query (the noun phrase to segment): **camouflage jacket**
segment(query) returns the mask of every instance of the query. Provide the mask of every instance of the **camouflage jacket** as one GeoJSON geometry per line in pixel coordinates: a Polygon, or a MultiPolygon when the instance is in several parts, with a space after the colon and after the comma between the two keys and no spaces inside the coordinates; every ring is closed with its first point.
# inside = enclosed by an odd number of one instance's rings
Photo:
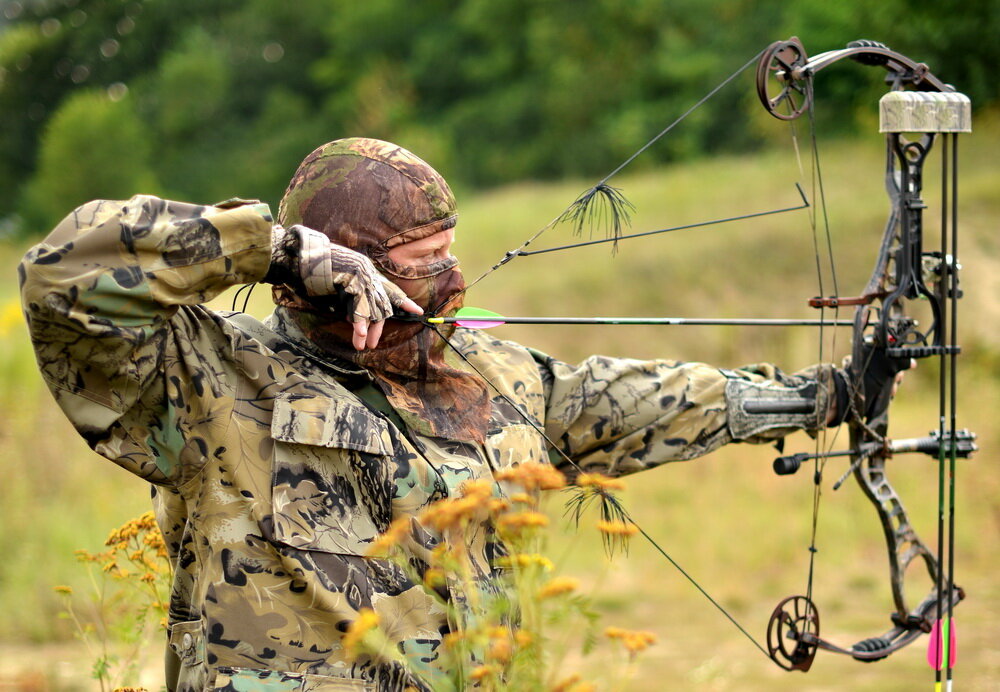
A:
{"type": "MultiPolygon", "coordinates": [[[[263,206],[205,207],[139,196],[125,202],[95,201],[78,208],[26,257],[20,268],[24,305],[41,373],[63,411],[94,451],[153,484],[156,513],[177,571],[170,607],[171,690],[266,690],[427,689],[439,676],[438,649],[449,624],[440,604],[389,561],[365,557],[368,546],[396,517],[416,514],[430,502],[450,495],[467,479],[491,479],[494,471],[528,460],[549,461],[544,437],[498,395],[496,399],[485,445],[431,438],[354,393],[364,388],[364,375],[313,356],[279,333],[288,328],[277,315],[264,325],[247,316],[213,311],[201,305],[230,286],[261,280],[269,267],[272,220],[263,206]],[[347,661],[340,639],[360,608],[373,608],[413,670],[366,659],[347,661]]],[[[580,466],[617,476],[700,455],[734,439],[725,401],[729,382],[762,383],[773,388],[801,388],[810,378],[783,376],[768,366],[728,372],[700,364],[593,357],[574,367],[477,331],[460,329],[452,340],[491,381],[580,466]]],[[[466,537],[488,581],[492,572],[492,527],[483,526],[466,537]]],[[[764,438],[786,434],[793,425],[777,421],[745,437],[764,438]]],[[[416,558],[436,543],[430,530],[423,544],[412,547],[416,558]]]]}

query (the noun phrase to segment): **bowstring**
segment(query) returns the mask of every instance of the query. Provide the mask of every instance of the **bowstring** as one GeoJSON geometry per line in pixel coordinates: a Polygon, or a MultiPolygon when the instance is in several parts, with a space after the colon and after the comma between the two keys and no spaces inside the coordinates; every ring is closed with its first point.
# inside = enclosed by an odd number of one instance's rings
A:
{"type": "MultiPolygon", "coordinates": [[[[758,62],[765,51],[761,51],[721,82],[680,116],[657,134],[559,214],[534,233],[513,250],[507,251],[501,259],[462,289],[458,295],[464,295],[467,291],[506,264],[551,228],[566,219],[580,199],[606,185],[610,179],[619,173],[643,153],[748,68],[758,62]]],[[[613,510],[625,520],[634,525],[652,547],[666,559],[725,617],[770,661],[772,655],[714,598],[685,570],[681,567],[659,543],[637,523],[619,502],[612,497],[602,496],[602,502],[613,504],[613,510]]],[[[560,457],[578,471],[582,470],[518,404],[505,394],[448,338],[436,326],[426,325],[469,367],[475,372],[531,427],[535,430],[560,457]]],[[[432,314],[437,314],[446,304],[454,301],[456,295],[433,309],[432,314]]],[[[813,157],[817,156],[815,145],[815,132],[813,127],[813,157]]],[[[822,192],[822,176],[818,176],[818,186],[822,192]]],[[[825,196],[820,196],[823,201],[825,218],[825,196]]],[[[810,215],[814,220],[814,212],[810,211],[810,215]]]]}
{"type": "MultiPolygon", "coordinates": [[[[580,199],[606,186],[609,181],[629,165],[639,156],[667,134],[726,86],[758,61],[763,54],[762,50],[723,80],[683,113],[633,153],[614,169],[582,194],[555,217],[530,236],[517,247],[506,252],[502,258],[464,287],[458,295],[463,295],[474,286],[506,264],[551,228],[568,219],[580,199]]],[[[436,314],[447,303],[443,303],[435,307],[433,313],[436,314]]]]}
{"type": "MultiPolygon", "coordinates": [[[[632,524],[654,549],[671,563],[690,583],[760,651],[770,660],[771,657],[767,650],[714,598],[640,525],[614,496],[601,491],[602,514],[620,517],[623,521],[632,524]]],[[[478,367],[435,325],[428,325],[447,346],[517,413],[519,417],[535,430],[556,453],[578,473],[583,473],[584,469],[574,461],[520,405],[508,396],[478,367]]]]}
{"type": "MultiPolygon", "coordinates": [[[[839,295],[836,278],[835,263],[832,250],[831,235],[817,141],[813,81],[810,77],[806,83],[808,105],[808,114],[811,167],[810,177],[814,199],[818,201],[815,212],[810,215],[810,227],[815,261],[819,296],[825,296],[823,267],[819,234],[819,222],[818,215],[822,215],[823,222],[822,227],[827,240],[826,247],[834,295],[839,295]]],[[[807,603],[812,607],[814,579],[818,549],[817,543],[820,507],[822,496],[822,481],[827,459],[826,453],[833,449],[837,435],[828,441],[825,426],[816,437],[812,495],[812,507],[809,546],[809,561],[806,588],[807,603]]],[[[821,302],[817,363],[824,363],[826,341],[823,324],[827,308],[821,302]]],[[[834,307],[834,318],[839,317],[839,308],[834,307]]]]}
{"type": "MultiPolygon", "coordinates": [[[[809,228],[813,249],[818,295],[822,297],[827,295],[824,276],[828,273],[834,297],[840,295],[835,256],[833,250],[832,233],[825,193],[817,133],[813,82],[811,76],[805,82],[808,122],[809,171],[807,175],[804,163],[795,119],[790,120],[791,139],[800,178],[803,182],[808,178],[813,198],[818,203],[810,209],[808,215],[809,228]]],[[[822,482],[829,454],[836,445],[841,425],[830,436],[825,428],[821,428],[816,437],[814,447],[812,506],[808,551],[809,555],[806,589],[807,607],[812,608],[813,590],[817,556],[819,551],[818,544],[819,515],[822,496],[822,482]]],[[[826,360],[826,336],[827,306],[821,302],[819,307],[820,311],[817,363],[823,364],[826,360]]],[[[832,330],[830,352],[834,355],[837,351],[837,330],[832,330]]],[[[839,321],[839,303],[833,306],[833,322],[839,321]]],[[[827,392],[827,397],[836,397],[835,389],[827,392]]],[[[852,391],[848,397],[848,406],[854,399],[852,391]]],[[[789,102],[786,107],[792,112],[793,104],[789,102]]],[[[818,387],[826,387],[826,383],[819,381],[818,387]]],[[[848,385],[856,388],[856,382],[848,385]]],[[[843,412],[838,411],[838,416],[842,416],[843,412]]]]}

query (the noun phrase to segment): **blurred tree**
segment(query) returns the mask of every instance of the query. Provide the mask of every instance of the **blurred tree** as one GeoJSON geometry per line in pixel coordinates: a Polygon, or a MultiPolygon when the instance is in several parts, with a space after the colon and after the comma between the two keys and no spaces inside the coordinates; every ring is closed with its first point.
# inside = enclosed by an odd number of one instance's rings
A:
{"type": "Polygon", "coordinates": [[[224,116],[229,94],[231,71],[225,52],[202,27],[192,27],[182,36],[178,46],[166,54],[160,61],[156,89],[156,118],[162,146],[169,147],[180,144],[206,130],[212,130],[219,126],[218,118],[224,116]]]}
{"type": "MultiPolygon", "coordinates": [[[[37,168],[42,129],[65,100],[81,89],[106,89],[113,97],[128,92],[156,147],[150,164],[169,195],[202,201],[238,194],[276,200],[293,163],[317,144],[337,137],[361,134],[395,140],[416,150],[460,184],[483,185],[535,177],[603,175],[771,41],[798,34],[812,53],[837,48],[856,38],[873,38],[928,63],[936,73],[965,90],[979,107],[995,101],[999,90],[989,67],[1000,54],[1000,44],[990,39],[1000,28],[997,0],[942,0],[936,3],[866,2],[762,4],[753,0],[578,0],[422,0],[301,0],[279,3],[268,0],[6,0],[0,4],[0,174],[0,219],[12,212],[37,168]]],[[[749,71],[651,149],[636,166],[761,145],[763,132],[749,71]]],[[[881,83],[846,66],[824,73],[817,119],[822,130],[847,132],[869,122],[881,83]]]]}
{"type": "Polygon", "coordinates": [[[101,90],[76,92],[62,105],[45,130],[40,150],[38,171],[27,187],[23,209],[26,223],[33,231],[41,232],[51,227],[75,206],[94,198],[119,199],[128,198],[140,191],[155,193],[158,187],[150,162],[150,131],[136,114],[128,96],[115,101],[101,90]]]}

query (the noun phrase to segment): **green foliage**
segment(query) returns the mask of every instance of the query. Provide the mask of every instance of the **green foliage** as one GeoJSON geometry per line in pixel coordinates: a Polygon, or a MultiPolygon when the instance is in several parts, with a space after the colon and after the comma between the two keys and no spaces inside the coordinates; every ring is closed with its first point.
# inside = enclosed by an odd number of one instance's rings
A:
{"type": "Polygon", "coordinates": [[[40,230],[53,226],[70,209],[93,198],[119,199],[131,197],[138,190],[155,191],[158,186],[150,164],[151,143],[149,131],[132,109],[131,100],[126,97],[114,101],[101,91],[82,91],[74,94],[63,104],[49,123],[41,143],[38,171],[27,188],[23,210],[28,226],[40,230]]]}
{"type": "MultiPolygon", "coordinates": [[[[65,208],[62,198],[23,199],[41,170],[42,134],[66,101],[83,88],[129,92],[155,146],[150,166],[169,196],[204,202],[239,194],[276,203],[296,162],[315,146],[341,136],[368,135],[400,142],[434,163],[460,188],[528,179],[603,175],[771,41],[798,34],[812,53],[837,48],[856,38],[874,38],[930,65],[934,72],[969,94],[978,108],[995,101],[999,88],[990,68],[1000,57],[1000,43],[990,40],[1000,29],[994,0],[949,0],[911,5],[903,2],[761,3],[750,0],[579,0],[571,3],[552,0],[423,0],[304,0],[276,3],[269,0],[11,1],[0,5],[7,24],[0,26],[0,221],[23,206],[65,208]]],[[[637,166],[690,159],[714,152],[754,150],[767,141],[748,72],[650,150],[637,166]]],[[[884,87],[870,69],[847,65],[820,75],[818,121],[825,132],[847,133],[870,121],[874,98],[884,87]]],[[[109,140],[106,147],[129,159],[127,144],[109,140]]],[[[148,192],[142,175],[132,181],[131,192],[148,192]]]]}
{"type": "Polygon", "coordinates": [[[163,147],[169,148],[199,134],[209,138],[220,125],[217,120],[223,113],[228,100],[231,77],[229,64],[222,49],[203,28],[195,27],[184,34],[178,47],[165,55],[160,64],[156,89],[156,114],[163,147]]]}
{"type": "MultiPolygon", "coordinates": [[[[148,486],[90,451],[57,409],[37,372],[18,305],[15,272],[0,273],[0,453],[5,477],[0,488],[0,624],[0,660],[15,670],[54,672],[46,661],[71,660],[72,679],[52,689],[95,689],[88,677],[93,657],[74,648],[69,622],[55,619],[64,604],[50,586],[67,583],[81,596],[88,586],[72,550],[101,544],[108,530],[148,508],[148,486]]],[[[803,299],[816,293],[805,211],[625,243],[614,258],[605,249],[517,259],[469,293],[468,302],[509,314],[623,315],[810,316],[803,299]]],[[[622,500],[637,520],[714,596],[739,608],[738,619],[759,637],[776,601],[803,588],[808,557],[812,482],[808,475],[777,478],[770,470],[775,451],[767,446],[732,445],[708,457],[636,475],[622,500]]],[[[995,230],[1000,207],[1000,174],[995,163],[1000,137],[997,114],[979,113],[973,134],[961,138],[960,213],[963,299],[959,307],[963,353],[959,361],[960,426],[979,432],[980,453],[959,465],[956,578],[970,596],[958,609],[962,639],[957,680],[969,689],[992,689],[1000,675],[994,640],[1000,595],[996,577],[996,517],[1000,516],[1000,476],[990,472],[1000,440],[995,411],[1000,410],[1000,349],[995,326],[1000,320],[1000,240],[995,230]]],[[[864,666],[844,657],[820,654],[808,678],[777,671],[648,546],[634,540],[628,556],[604,571],[601,540],[585,525],[575,540],[571,528],[550,545],[552,559],[581,580],[581,592],[595,593],[594,608],[618,625],[657,632],[662,642],[644,660],[630,689],[662,689],[666,679],[687,690],[839,689],[848,678],[851,690],[877,692],[915,690],[932,678],[920,642],[882,662],[864,666]]],[[[627,174],[616,180],[636,205],[635,231],[794,204],[795,157],[785,145],[761,155],[717,157],[627,174]]],[[[832,494],[828,485],[847,465],[831,460],[824,489],[817,587],[825,634],[846,645],[887,627],[891,601],[886,584],[884,540],[869,502],[851,484],[832,494]]],[[[725,366],[768,359],[794,370],[816,359],[816,335],[809,331],[696,328],[539,328],[511,326],[496,330],[495,337],[514,339],[571,362],[592,353],[645,358],[697,359],[725,366]]],[[[864,138],[820,143],[842,294],[855,294],[866,280],[888,205],[878,181],[883,168],[881,140],[871,132],[864,138]]],[[[563,209],[592,179],[524,184],[459,197],[463,213],[455,249],[469,277],[483,271],[563,209]]],[[[936,524],[936,465],[920,455],[899,455],[891,461],[893,480],[923,538],[931,538],[936,524]]],[[[893,430],[901,437],[920,436],[935,426],[937,364],[923,362],[908,376],[891,412],[893,430]]],[[[280,97],[267,107],[275,122],[309,113],[306,96],[280,97]]],[[[27,247],[0,244],[0,264],[12,269],[27,247]]],[[[266,288],[256,290],[250,311],[262,318],[272,305],[266,288]]],[[[558,227],[539,240],[538,247],[573,239],[568,228],[558,227]]],[[[808,451],[813,444],[802,434],[789,438],[787,452],[808,451]]],[[[828,360],[842,356],[847,339],[842,331],[828,360]]],[[[929,206],[937,207],[930,176],[924,184],[929,206]]],[[[927,586],[916,568],[912,595],[927,586]]],[[[606,671],[585,666],[580,673],[595,678],[606,671]]],[[[215,308],[229,309],[231,294],[216,300],[215,308]]],[[[938,219],[927,214],[928,233],[934,233],[938,219]]],[[[163,642],[147,647],[158,657],[163,642]]]]}

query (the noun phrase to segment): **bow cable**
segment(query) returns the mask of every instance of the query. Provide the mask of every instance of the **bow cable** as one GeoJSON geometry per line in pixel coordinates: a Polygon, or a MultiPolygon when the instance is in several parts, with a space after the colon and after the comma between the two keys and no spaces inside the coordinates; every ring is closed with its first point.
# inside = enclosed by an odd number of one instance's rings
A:
{"type": "MultiPolygon", "coordinates": [[[[652,547],[665,558],[723,615],[763,654],[770,659],[770,655],[761,643],[755,638],[714,598],[685,570],[671,556],[659,543],[636,522],[620,502],[611,494],[601,490],[596,492],[600,497],[602,518],[614,518],[633,525],[652,547]]],[[[541,435],[549,446],[553,450],[578,473],[584,473],[583,469],[560,447],[551,438],[545,431],[522,407],[503,392],[435,325],[427,325],[467,365],[475,372],[532,428],[541,435]]],[[[578,490],[578,495],[569,502],[578,522],[584,505],[590,498],[585,496],[582,490],[578,490]]],[[[611,553],[616,546],[607,536],[605,546],[611,553]]],[[[626,539],[622,538],[622,548],[626,539]]]]}
{"type": "MultiPolygon", "coordinates": [[[[506,252],[503,258],[463,288],[459,295],[463,294],[518,255],[538,254],[563,248],[555,248],[529,252],[523,251],[552,227],[564,221],[571,221],[579,234],[595,200],[602,201],[598,215],[612,226],[613,237],[605,240],[577,244],[570,247],[601,242],[615,242],[623,237],[619,233],[621,221],[628,220],[628,211],[634,207],[621,195],[619,190],[608,185],[608,181],[745,70],[759,61],[762,51],[730,75],[606,176],[582,194],[561,213],[523,242],[516,249],[506,252]]],[[[635,522],[615,497],[601,493],[601,511],[603,515],[616,516],[633,524],[654,549],[666,559],[762,653],[770,659],[772,654],[756,639],[640,526],[635,522]]],[[[541,427],[474,365],[466,355],[433,324],[427,324],[461,360],[471,368],[535,430],[561,458],[578,471],[583,471],[566,453],[552,441],[541,427]]],[[[827,238],[827,248],[831,248],[828,218],[826,212],[821,173],[819,168],[814,121],[811,120],[811,149],[813,161],[813,190],[819,192],[827,238]]],[[[746,218],[810,207],[810,217],[820,288],[820,295],[824,295],[816,217],[800,185],[796,184],[804,205],[787,209],[748,215],[740,218],[746,218]]],[[[814,503],[813,544],[810,548],[811,554],[815,555],[816,512],[819,482],[814,503]]],[[[796,131],[793,123],[792,128],[794,146],[802,176],[802,168],[796,131]]],[[[431,314],[435,315],[456,297],[452,296],[449,300],[435,307],[431,314]]],[[[821,311],[821,326],[820,353],[822,357],[822,343],[823,313],[821,311]]],[[[809,584],[810,596],[812,581],[812,561],[811,557],[809,584]]],[[[831,271],[833,270],[832,248],[829,252],[831,271]]],[[[709,223],[722,223],[732,218],[709,223]]]]}
{"type": "MultiPolygon", "coordinates": [[[[761,51],[723,80],[677,118],[648,141],[614,169],[581,195],[562,212],[538,230],[514,249],[506,252],[504,257],[464,287],[459,295],[463,294],[518,255],[548,230],[565,221],[573,222],[578,233],[593,210],[594,200],[601,200],[608,209],[598,212],[612,228],[614,240],[620,236],[621,225],[629,225],[631,204],[621,194],[619,190],[608,185],[608,181],[630,164],[639,156],[750,67],[758,62],[765,51],[761,51]]],[[[434,308],[431,313],[435,314],[447,304],[443,303],[434,308]]]]}

